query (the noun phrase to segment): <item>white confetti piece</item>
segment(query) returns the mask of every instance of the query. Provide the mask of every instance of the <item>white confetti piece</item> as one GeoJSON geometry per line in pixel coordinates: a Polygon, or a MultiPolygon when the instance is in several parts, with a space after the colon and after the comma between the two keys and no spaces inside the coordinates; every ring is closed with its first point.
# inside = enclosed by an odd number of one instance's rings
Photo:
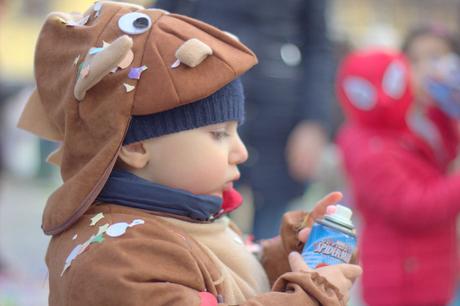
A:
{"type": "Polygon", "coordinates": [[[127,93],[128,91],[128,93],[134,90],[135,88],[135,86],[127,84],[128,83],[125,83],[123,84],[126,90],[127,93]]]}
{"type": "Polygon", "coordinates": [[[61,271],[61,276],[63,275],[65,271],[69,268],[73,260],[77,257],[81,250],[83,246],[84,245],[79,244],[78,245],[74,247],[74,248],[70,253],[67,258],[66,258],[64,267],[62,273],[61,271]]]}
{"type": "Polygon", "coordinates": [[[99,213],[96,215],[92,218],[91,217],[91,221],[90,226],[92,226],[96,225],[97,222],[104,218],[104,217],[103,213],[99,213]]]}
{"type": "Polygon", "coordinates": [[[76,65],[77,65],[79,60],[80,60],[80,55],[78,55],[74,60],[73,64],[76,65]]]}
{"type": "Polygon", "coordinates": [[[124,233],[125,235],[126,230],[129,226],[129,224],[125,222],[119,222],[121,223],[117,223],[110,225],[111,226],[107,229],[106,234],[111,237],[118,237],[123,235],[124,233]]]}
{"type": "Polygon", "coordinates": [[[181,63],[179,59],[178,59],[171,65],[171,69],[172,67],[173,69],[179,67],[179,66],[181,63]]]}
{"type": "Polygon", "coordinates": [[[135,219],[129,224],[125,222],[121,222],[110,225],[106,232],[107,235],[111,237],[117,237],[121,236],[125,234],[128,227],[132,227],[146,223],[145,222],[145,221],[141,219],[135,219]]]}

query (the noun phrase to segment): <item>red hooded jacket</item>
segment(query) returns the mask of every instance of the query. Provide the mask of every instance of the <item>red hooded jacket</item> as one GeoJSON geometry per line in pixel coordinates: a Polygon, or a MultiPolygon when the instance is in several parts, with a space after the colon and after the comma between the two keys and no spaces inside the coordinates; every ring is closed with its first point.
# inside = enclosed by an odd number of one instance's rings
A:
{"type": "Polygon", "coordinates": [[[460,173],[447,174],[447,166],[455,157],[457,152],[458,136],[453,122],[438,109],[430,109],[424,117],[408,111],[413,100],[407,60],[400,54],[384,51],[371,50],[352,54],[343,63],[338,74],[337,87],[339,99],[346,113],[348,121],[341,128],[338,138],[338,144],[343,155],[344,164],[357,209],[362,218],[363,224],[359,234],[361,261],[363,268],[363,293],[365,301],[370,305],[446,305],[453,294],[456,272],[456,216],[460,209],[460,173]]]}

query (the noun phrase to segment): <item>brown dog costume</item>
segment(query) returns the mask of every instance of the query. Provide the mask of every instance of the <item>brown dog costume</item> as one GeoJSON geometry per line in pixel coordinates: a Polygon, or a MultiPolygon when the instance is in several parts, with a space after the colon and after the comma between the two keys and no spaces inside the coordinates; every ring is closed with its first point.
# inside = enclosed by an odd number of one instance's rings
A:
{"type": "Polygon", "coordinates": [[[271,292],[240,298],[225,286],[225,280],[213,254],[182,229],[163,218],[135,209],[110,205],[92,206],[112,170],[132,116],[158,113],[199,100],[212,94],[251,68],[258,61],[253,53],[233,37],[205,23],[183,16],[127,4],[106,1],[96,3],[83,15],[55,13],[49,15],[41,31],[36,48],[35,61],[35,73],[37,88],[26,107],[18,125],[44,138],[61,142],[61,148],[50,157],[51,161],[60,165],[64,183],[49,198],[43,216],[43,229],[46,234],[53,235],[47,254],[47,263],[50,274],[50,306],[91,305],[213,305],[229,303],[245,305],[340,305],[344,303],[339,291],[316,273],[287,272],[286,253],[296,247],[294,226],[289,222],[284,224],[283,246],[280,239],[266,242],[263,262],[272,281],[281,274],[271,292]]]}

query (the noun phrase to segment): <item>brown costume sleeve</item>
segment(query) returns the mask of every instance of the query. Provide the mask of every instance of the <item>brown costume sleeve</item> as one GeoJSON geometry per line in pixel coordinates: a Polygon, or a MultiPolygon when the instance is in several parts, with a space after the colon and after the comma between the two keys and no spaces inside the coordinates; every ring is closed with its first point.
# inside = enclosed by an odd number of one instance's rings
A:
{"type": "MultiPolygon", "coordinates": [[[[73,231],[52,239],[48,252],[47,261],[50,271],[50,306],[91,306],[112,305],[135,306],[181,306],[186,305],[195,306],[214,305],[205,303],[200,296],[204,293],[216,297],[219,290],[214,284],[217,277],[213,267],[206,262],[206,257],[200,253],[195,242],[179,232],[171,232],[158,223],[150,225],[146,224],[129,230],[121,237],[116,238],[106,237],[102,243],[92,244],[82,253],[76,257],[69,268],[61,277],[62,263],[71,248],[73,231]]],[[[319,305],[342,305],[342,297],[338,290],[316,273],[300,272],[289,272],[281,276],[276,282],[272,291],[248,299],[240,306],[319,305]]],[[[88,236],[89,232],[83,232],[82,236],[88,236]]],[[[220,306],[229,305],[221,302],[220,306]]]]}
{"type": "Polygon", "coordinates": [[[307,215],[307,213],[300,211],[287,212],[283,217],[279,236],[266,240],[262,241],[262,246],[263,250],[261,262],[268,276],[271,285],[283,274],[291,271],[288,261],[288,254],[293,251],[297,251],[300,252],[302,248],[302,243],[297,238],[297,234],[300,229],[300,225],[307,215]]]}

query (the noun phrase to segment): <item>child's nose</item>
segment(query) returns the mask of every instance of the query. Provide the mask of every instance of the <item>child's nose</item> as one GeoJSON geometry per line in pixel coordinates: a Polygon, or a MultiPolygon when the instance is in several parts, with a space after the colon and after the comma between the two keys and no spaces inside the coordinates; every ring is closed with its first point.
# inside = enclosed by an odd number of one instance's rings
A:
{"type": "Polygon", "coordinates": [[[245,162],[248,158],[248,152],[245,145],[244,144],[239,136],[236,137],[231,153],[230,151],[229,162],[231,164],[240,164],[245,162]]]}

